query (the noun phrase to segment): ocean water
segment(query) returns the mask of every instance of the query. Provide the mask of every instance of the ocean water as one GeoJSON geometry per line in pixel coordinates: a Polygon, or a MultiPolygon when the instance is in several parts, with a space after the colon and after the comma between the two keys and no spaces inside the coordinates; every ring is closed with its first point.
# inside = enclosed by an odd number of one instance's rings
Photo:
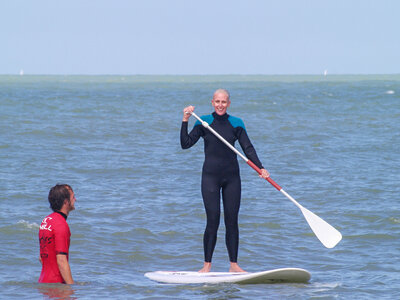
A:
{"type": "MultiPolygon", "coordinates": [[[[6,299],[254,299],[400,299],[400,156],[400,75],[381,75],[377,76],[58,76],[0,76],[0,299],[6,299]],[[254,271],[285,267],[298,267],[309,270],[313,278],[308,284],[214,285],[166,285],[153,282],[143,276],[145,272],[159,270],[199,270],[203,260],[202,237],[205,219],[200,190],[201,165],[204,157],[202,141],[188,151],[180,149],[179,134],[183,106],[195,104],[198,115],[212,113],[210,101],[213,91],[221,87],[230,89],[232,102],[229,113],[242,119],[261,160],[273,179],[301,204],[337,228],[343,235],[343,240],[333,249],[326,249],[313,234],[298,208],[241,161],[242,193],[239,263],[245,270],[254,271]],[[76,284],[72,286],[37,284],[40,269],[37,232],[40,222],[50,211],[47,200],[48,191],[55,183],[68,183],[73,187],[77,198],[76,207],[68,219],[71,230],[70,264],[76,284]]],[[[222,221],[213,261],[213,271],[226,271],[229,266],[224,240],[224,226],[222,221]]]]}

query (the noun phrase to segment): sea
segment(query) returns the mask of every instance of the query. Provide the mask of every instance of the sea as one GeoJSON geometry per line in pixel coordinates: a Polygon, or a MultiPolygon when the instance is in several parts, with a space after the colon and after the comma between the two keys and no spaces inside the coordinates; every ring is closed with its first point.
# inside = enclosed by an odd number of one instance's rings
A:
{"type": "MultiPolygon", "coordinates": [[[[400,75],[296,75],[144,76],[0,75],[0,299],[400,299],[400,75]],[[246,285],[228,284],[163,284],[151,281],[143,275],[155,270],[198,271],[203,265],[202,237],[205,225],[205,215],[200,189],[201,170],[204,156],[202,139],[190,149],[182,150],[179,139],[183,107],[193,105],[198,116],[213,112],[211,101],[213,92],[219,88],[229,89],[232,103],[227,113],[243,119],[248,134],[263,164],[277,183],[303,206],[339,230],[344,238],[332,249],[325,248],[311,230],[300,210],[239,158],[242,182],[242,199],[239,219],[240,227],[239,266],[250,272],[289,267],[307,269],[312,275],[309,283],[287,283],[246,285]],[[40,272],[38,230],[42,219],[51,213],[47,199],[50,188],[58,183],[67,183],[73,187],[77,201],[67,220],[71,230],[70,263],[75,285],[37,284],[40,272]]],[[[229,262],[224,240],[225,228],[222,218],[213,260],[213,271],[228,271],[229,262]]],[[[195,121],[192,117],[189,122],[190,129],[195,121]]]]}

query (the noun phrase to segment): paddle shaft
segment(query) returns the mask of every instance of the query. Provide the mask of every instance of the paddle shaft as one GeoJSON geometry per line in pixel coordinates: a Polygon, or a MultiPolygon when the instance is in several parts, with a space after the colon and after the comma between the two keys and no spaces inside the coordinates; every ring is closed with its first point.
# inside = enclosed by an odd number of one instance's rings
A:
{"type": "MultiPolygon", "coordinates": [[[[254,164],[254,163],[241,153],[232,145],[228,142],[217,132],[206,122],[204,121],[193,112],[191,114],[206,128],[212,132],[215,136],[225,144],[233,151],[238,155],[250,166],[259,174],[261,175],[262,173],[261,169],[254,164]]],[[[267,176],[266,180],[279,191],[283,194],[297,206],[301,209],[301,205],[292,197],[281,188],[274,180],[267,176]]]]}
{"type": "MultiPolygon", "coordinates": [[[[284,195],[300,209],[303,215],[311,228],[317,237],[322,243],[326,248],[332,248],[336,246],[342,238],[342,236],[340,232],[321,218],[316,215],[301,205],[292,197],[286,192],[274,181],[269,177],[267,177],[266,180],[284,195]]],[[[209,130],[219,139],[244,160],[250,166],[261,175],[262,173],[261,169],[259,168],[251,161],[245,156],[237,150],[234,146],[229,143],[211,127],[208,123],[199,118],[194,112],[190,113],[199,121],[200,121],[203,126],[209,130]]]]}

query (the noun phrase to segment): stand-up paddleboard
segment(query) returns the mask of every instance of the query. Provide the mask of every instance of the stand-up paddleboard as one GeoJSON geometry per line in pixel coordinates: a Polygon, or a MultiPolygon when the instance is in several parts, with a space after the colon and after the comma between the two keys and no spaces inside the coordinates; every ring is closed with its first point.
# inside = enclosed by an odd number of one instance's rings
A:
{"type": "Polygon", "coordinates": [[[178,271],[161,271],[149,272],[143,275],[150,279],[161,283],[180,284],[212,283],[235,283],[239,284],[286,283],[305,283],[309,281],[312,275],[306,270],[298,268],[280,268],[282,269],[277,269],[258,272],[248,272],[244,273],[228,272],[212,272],[204,273],[185,271],[180,272],[178,271]]]}

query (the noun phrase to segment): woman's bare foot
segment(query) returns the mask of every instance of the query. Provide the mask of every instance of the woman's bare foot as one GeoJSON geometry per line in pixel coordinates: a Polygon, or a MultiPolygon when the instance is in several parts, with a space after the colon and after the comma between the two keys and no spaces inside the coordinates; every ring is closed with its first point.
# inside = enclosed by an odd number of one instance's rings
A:
{"type": "Polygon", "coordinates": [[[238,264],[239,263],[235,263],[231,262],[230,265],[229,273],[230,272],[245,272],[245,273],[247,272],[243,270],[238,264]]]}
{"type": "Polygon", "coordinates": [[[202,269],[197,272],[203,273],[210,272],[211,268],[211,262],[204,262],[204,265],[202,269]]]}

